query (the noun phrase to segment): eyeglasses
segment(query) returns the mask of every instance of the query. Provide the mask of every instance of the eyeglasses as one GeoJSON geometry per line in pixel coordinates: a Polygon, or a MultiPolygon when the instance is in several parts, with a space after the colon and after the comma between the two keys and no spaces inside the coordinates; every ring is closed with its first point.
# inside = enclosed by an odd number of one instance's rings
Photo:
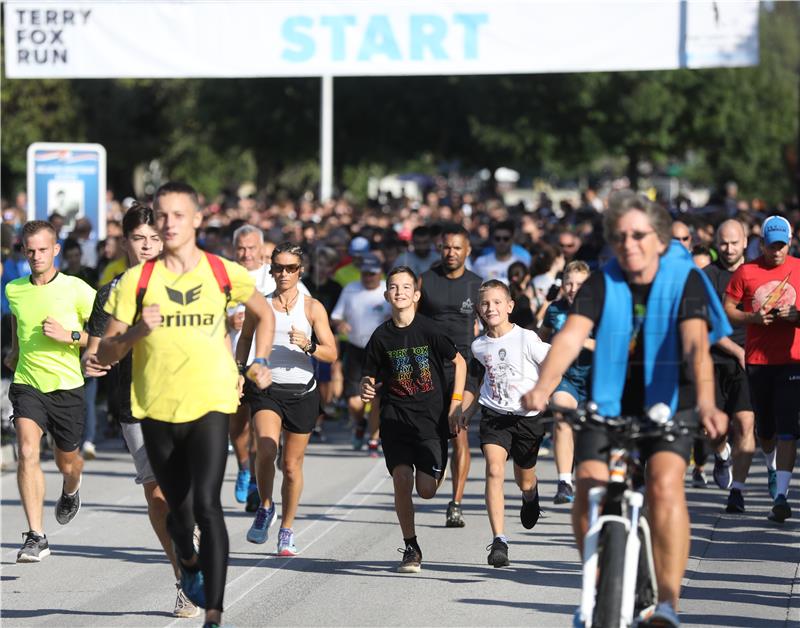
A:
{"type": "Polygon", "coordinates": [[[512,239],[511,238],[510,236],[494,236],[494,241],[499,242],[508,242],[512,239]]]}
{"type": "Polygon", "coordinates": [[[687,242],[691,240],[691,236],[680,237],[676,236],[672,239],[682,242],[687,242]]]}
{"type": "Polygon", "coordinates": [[[628,238],[629,237],[638,243],[649,235],[656,232],[652,230],[647,232],[639,231],[634,231],[630,233],[625,233],[623,232],[612,234],[610,238],[611,243],[615,245],[624,245],[628,238]]]}
{"type": "Polygon", "coordinates": [[[301,266],[300,264],[294,264],[284,265],[272,263],[271,268],[271,274],[275,275],[279,275],[284,271],[288,274],[293,274],[297,272],[301,266]]]}

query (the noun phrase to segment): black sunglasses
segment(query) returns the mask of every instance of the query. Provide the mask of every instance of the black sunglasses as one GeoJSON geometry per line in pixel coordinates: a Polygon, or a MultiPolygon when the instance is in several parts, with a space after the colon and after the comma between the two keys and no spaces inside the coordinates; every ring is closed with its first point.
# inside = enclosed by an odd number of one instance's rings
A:
{"type": "Polygon", "coordinates": [[[301,266],[300,264],[294,264],[284,265],[272,263],[270,271],[272,275],[278,275],[285,271],[288,274],[293,274],[298,271],[301,266]]]}

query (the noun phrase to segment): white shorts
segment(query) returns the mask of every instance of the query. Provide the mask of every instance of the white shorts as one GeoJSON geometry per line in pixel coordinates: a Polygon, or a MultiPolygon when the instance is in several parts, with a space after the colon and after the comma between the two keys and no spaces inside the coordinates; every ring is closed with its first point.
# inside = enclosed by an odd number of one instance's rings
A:
{"type": "Polygon", "coordinates": [[[133,458],[136,471],[136,476],[135,480],[136,484],[144,484],[157,481],[149,461],[145,447],[141,427],[141,423],[137,421],[134,423],[120,423],[124,440],[133,458]]]}

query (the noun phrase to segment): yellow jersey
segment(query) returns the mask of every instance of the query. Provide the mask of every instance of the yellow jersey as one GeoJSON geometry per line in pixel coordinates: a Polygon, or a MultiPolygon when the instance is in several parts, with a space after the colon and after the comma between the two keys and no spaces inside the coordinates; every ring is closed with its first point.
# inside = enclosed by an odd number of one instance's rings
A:
{"type": "Polygon", "coordinates": [[[48,284],[34,286],[29,275],[10,281],[5,288],[11,311],[16,318],[19,356],[13,382],[31,386],[44,393],[60,390],[71,390],[85,385],[80,366],[80,346],[76,343],[64,343],[45,336],[43,332],[43,321],[50,315],[69,332],[82,330],[91,313],[96,290],[79,278],[58,272],[48,284]]]}
{"type": "MultiPolygon", "coordinates": [[[[131,398],[132,415],[136,418],[149,418],[172,423],[182,423],[196,420],[210,412],[234,413],[239,405],[237,388],[238,372],[229,346],[226,342],[226,295],[222,292],[206,256],[202,255],[198,266],[183,274],[176,274],[167,269],[162,260],[156,262],[141,306],[159,305],[162,318],[162,324],[133,346],[133,358],[131,398]]],[[[104,310],[130,327],[135,321],[137,288],[144,264],[140,264],[126,271],[110,296],[104,310]]],[[[223,259],[223,263],[231,284],[230,302],[246,302],[255,291],[254,281],[244,267],[223,259]]]]}

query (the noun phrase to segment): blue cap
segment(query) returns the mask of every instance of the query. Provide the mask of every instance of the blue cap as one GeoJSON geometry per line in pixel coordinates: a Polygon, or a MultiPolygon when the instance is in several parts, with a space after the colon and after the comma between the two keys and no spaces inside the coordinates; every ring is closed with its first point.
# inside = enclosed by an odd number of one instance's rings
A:
{"type": "Polygon", "coordinates": [[[367,273],[378,273],[382,271],[382,267],[380,259],[375,255],[371,253],[367,253],[362,256],[360,264],[358,265],[360,270],[367,273]]]}
{"type": "Polygon", "coordinates": [[[776,242],[780,242],[784,244],[791,242],[791,226],[788,220],[780,216],[771,216],[764,221],[761,231],[763,239],[766,245],[770,245],[776,242]]]}

